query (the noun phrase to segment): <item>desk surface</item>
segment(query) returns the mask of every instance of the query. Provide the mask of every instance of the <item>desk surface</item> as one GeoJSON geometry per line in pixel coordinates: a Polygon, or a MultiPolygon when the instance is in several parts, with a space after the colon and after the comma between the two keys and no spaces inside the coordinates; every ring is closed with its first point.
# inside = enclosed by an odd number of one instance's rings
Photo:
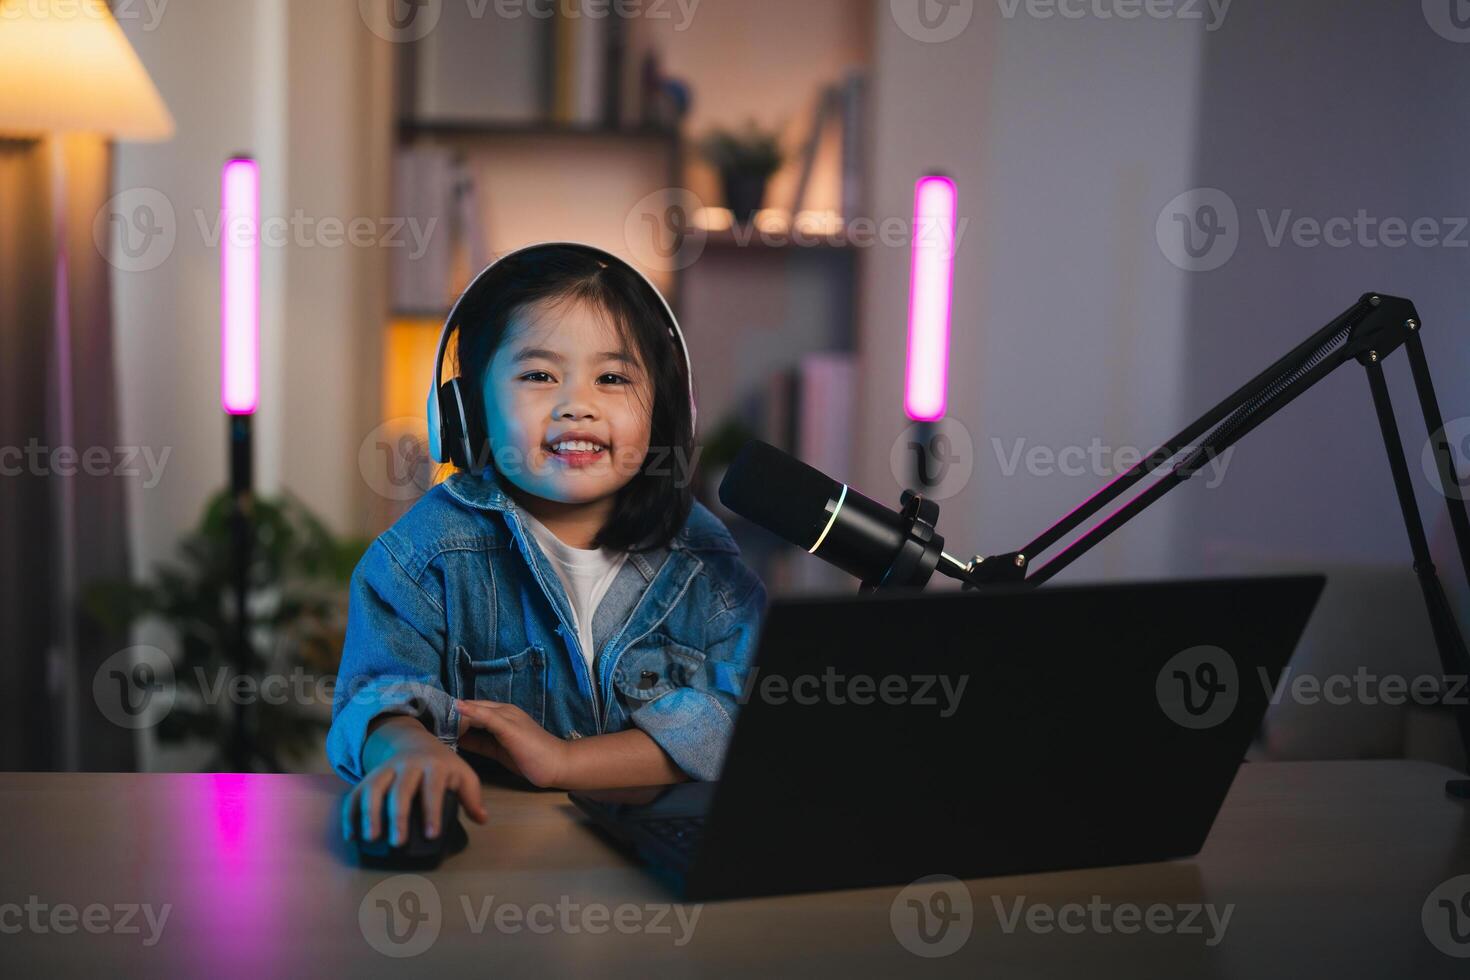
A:
{"type": "Polygon", "coordinates": [[[952,888],[947,906],[932,886],[881,888],[692,906],[673,905],[664,888],[590,831],[563,794],[485,789],[492,825],[469,825],[470,848],[420,879],[358,869],[335,837],[341,785],[334,777],[165,774],[0,774],[0,959],[8,975],[358,976],[474,969],[477,976],[840,975],[1271,977],[1275,976],[1460,977],[1470,975],[1468,878],[1470,835],[1470,810],[1441,793],[1448,769],[1409,761],[1245,765],[1199,859],[1124,868],[972,880],[952,888]],[[918,923],[910,899],[932,916],[948,915],[918,923]]]}

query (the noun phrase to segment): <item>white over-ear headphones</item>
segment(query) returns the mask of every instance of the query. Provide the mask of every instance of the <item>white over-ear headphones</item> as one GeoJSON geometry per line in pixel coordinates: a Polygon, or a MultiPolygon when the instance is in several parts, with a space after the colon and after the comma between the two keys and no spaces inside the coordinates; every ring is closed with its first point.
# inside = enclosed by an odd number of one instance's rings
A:
{"type": "Polygon", "coordinates": [[[597,260],[632,272],[658,301],[654,308],[664,311],[669,332],[684,357],[689,387],[691,426],[697,419],[691,366],[687,345],[673,312],[667,301],[647,277],[627,262],[604,250],[580,242],[545,242],[524,247],[503,255],[480,272],[458,298],[445,321],[437,347],[427,403],[427,414],[430,456],[438,463],[451,462],[477,476],[484,461],[478,448],[483,440],[481,421],[471,417],[467,411],[460,377],[442,380],[443,363],[449,339],[454,330],[465,326],[457,322],[468,300],[496,287],[512,260],[523,259],[538,250],[565,249],[580,251],[597,260]]]}

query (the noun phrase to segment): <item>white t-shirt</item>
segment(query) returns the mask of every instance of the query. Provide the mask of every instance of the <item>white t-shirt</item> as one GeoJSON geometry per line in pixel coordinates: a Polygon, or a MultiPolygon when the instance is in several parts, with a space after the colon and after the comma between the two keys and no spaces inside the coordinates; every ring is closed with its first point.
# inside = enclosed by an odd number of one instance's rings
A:
{"type": "Polygon", "coordinates": [[[627,552],[607,548],[595,549],[574,548],[564,543],[544,524],[522,509],[521,514],[564,585],[570,602],[583,656],[592,677],[595,652],[592,631],[593,617],[600,602],[627,558],[627,552]]]}

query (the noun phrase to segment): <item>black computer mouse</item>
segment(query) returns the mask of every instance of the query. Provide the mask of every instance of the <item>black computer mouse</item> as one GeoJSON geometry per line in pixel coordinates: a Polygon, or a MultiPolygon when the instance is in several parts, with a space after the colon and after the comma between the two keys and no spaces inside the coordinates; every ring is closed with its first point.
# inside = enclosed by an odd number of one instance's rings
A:
{"type": "Polygon", "coordinates": [[[353,838],[362,867],[399,870],[435,868],[446,857],[457,853],[467,845],[467,835],[459,819],[459,805],[457,795],[446,790],[444,797],[440,833],[435,839],[425,835],[421,800],[416,796],[410,808],[407,837],[402,844],[395,846],[390,843],[392,822],[388,809],[388,793],[384,797],[379,836],[376,840],[363,840],[359,825],[353,838]]]}

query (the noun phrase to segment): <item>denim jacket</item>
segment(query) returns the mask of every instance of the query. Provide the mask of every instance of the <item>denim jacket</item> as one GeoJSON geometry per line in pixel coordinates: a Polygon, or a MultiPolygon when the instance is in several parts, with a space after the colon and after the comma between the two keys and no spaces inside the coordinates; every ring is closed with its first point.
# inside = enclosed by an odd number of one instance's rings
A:
{"type": "Polygon", "coordinates": [[[636,727],[649,735],[688,776],[701,781],[718,777],[766,606],[766,589],[744,562],[726,527],[698,501],[685,524],[666,548],[629,555],[594,615],[595,662],[588,671],[564,586],[492,469],[477,477],[459,472],[431,490],[371,545],[352,574],[348,624],[326,748],[331,765],[353,783],[364,777],[363,749],[369,723],[386,712],[417,717],[445,744],[457,748],[459,719],[455,699],[514,703],[558,738],[575,738],[636,727]]]}

